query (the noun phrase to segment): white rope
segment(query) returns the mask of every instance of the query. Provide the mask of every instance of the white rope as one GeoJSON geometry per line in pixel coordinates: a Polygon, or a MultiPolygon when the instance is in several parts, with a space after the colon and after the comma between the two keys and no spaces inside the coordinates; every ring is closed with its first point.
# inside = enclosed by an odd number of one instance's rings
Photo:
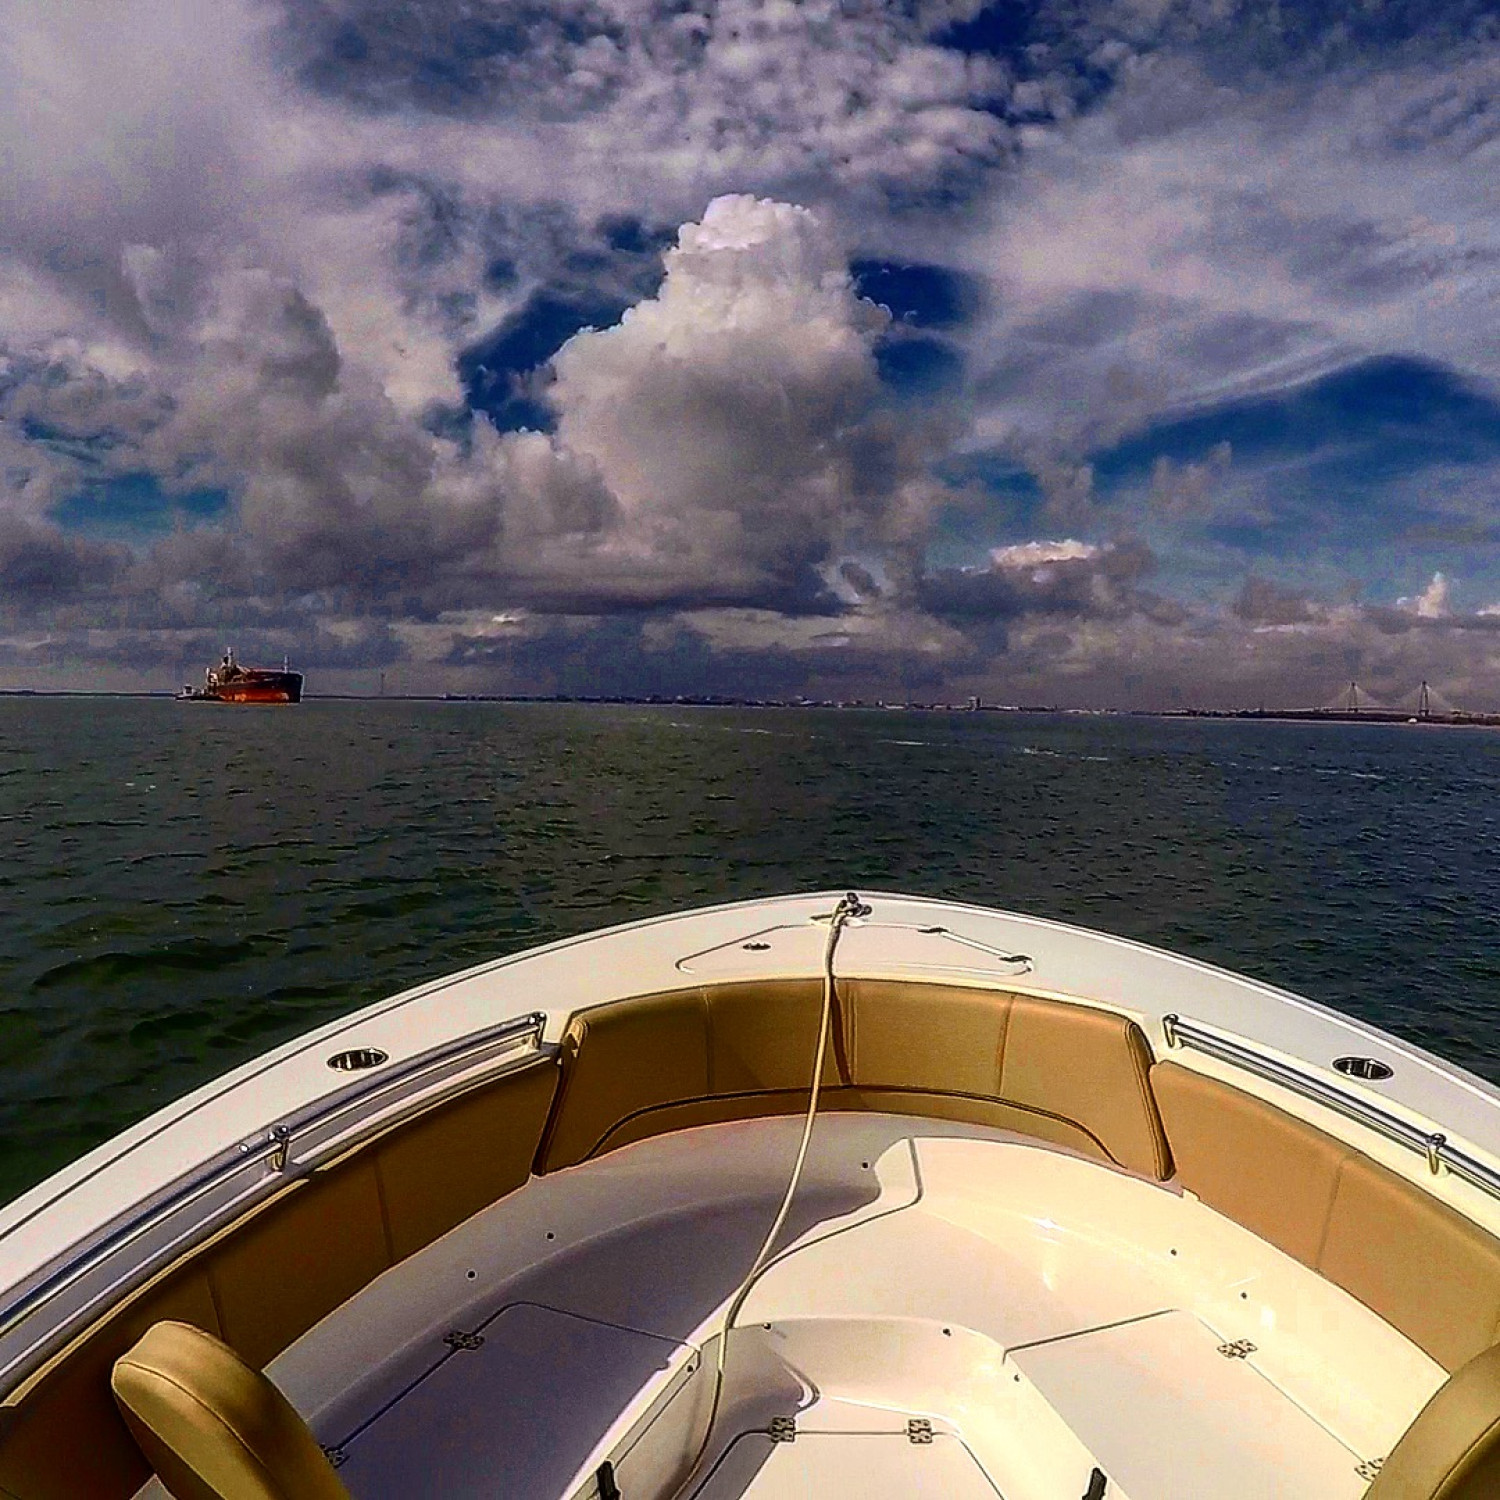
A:
{"type": "Polygon", "coordinates": [[[805,1165],[816,1115],[829,1036],[835,989],[833,959],[841,931],[851,917],[870,913],[853,891],[840,899],[830,918],[828,935],[823,954],[823,992],[816,1051],[806,1113],[793,1169],[776,1216],[750,1268],[727,1306],[720,1332],[715,1361],[713,1396],[703,1439],[688,1468],[686,1479],[690,1481],[709,1445],[722,1401],[728,1340],[735,1321],[754,1284],[765,1267],[777,1239],[783,1229],[805,1165]]]}

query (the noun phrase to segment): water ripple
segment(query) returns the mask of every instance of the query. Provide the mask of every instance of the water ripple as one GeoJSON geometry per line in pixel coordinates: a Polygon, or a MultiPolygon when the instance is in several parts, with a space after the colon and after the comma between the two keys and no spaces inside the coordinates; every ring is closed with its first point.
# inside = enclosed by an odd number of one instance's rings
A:
{"type": "Polygon", "coordinates": [[[1500,990],[1500,735],[1423,735],[1398,726],[1290,726],[1008,716],[582,707],[309,702],[292,714],[185,715],[171,703],[0,699],[0,821],[7,825],[0,900],[0,1200],[203,1080],[309,1027],[411,985],[525,946],[684,906],[812,888],[906,888],[1105,928],[1265,978],[1382,1025],[1496,1079],[1500,990]]]}

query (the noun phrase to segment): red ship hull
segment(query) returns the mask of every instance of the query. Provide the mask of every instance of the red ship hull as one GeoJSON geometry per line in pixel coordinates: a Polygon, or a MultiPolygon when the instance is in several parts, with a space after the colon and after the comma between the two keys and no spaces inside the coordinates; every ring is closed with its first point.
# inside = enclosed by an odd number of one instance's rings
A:
{"type": "Polygon", "coordinates": [[[295,673],[266,673],[261,681],[252,676],[222,685],[209,691],[206,696],[221,702],[238,703],[297,703],[301,700],[302,676],[295,673]]]}
{"type": "Polygon", "coordinates": [[[234,675],[226,681],[208,682],[202,689],[186,689],[180,696],[189,701],[213,702],[237,704],[293,704],[302,701],[303,674],[288,671],[236,668],[234,675]]]}

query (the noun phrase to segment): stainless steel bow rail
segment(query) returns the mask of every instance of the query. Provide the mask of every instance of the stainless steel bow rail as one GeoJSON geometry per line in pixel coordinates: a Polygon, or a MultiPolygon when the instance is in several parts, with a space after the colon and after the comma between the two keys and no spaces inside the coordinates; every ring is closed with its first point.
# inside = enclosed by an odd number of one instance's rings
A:
{"type": "MultiPolygon", "coordinates": [[[[506,1065],[481,1076],[484,1082],[539,1053],[546,1015],[532,1012],[471,1033],[392,1065],[374,1063],[366,1076],[271,1125],[264,1134],[225,1149],[73,1247],[20,1289],[0,1310],[0,1394],[50,1354],[102,1302],[113,1302],[150,1278],[169,1258],[186,1252],[281,1187],[394,1122],[406,1101],[424,1107],[476,1084],[472,1068],[496,1058],[506,1065]],[[4,1350],[4,1344],[28,1320],[72,1290],[81,1294],[68,1300],[51,1326],[18,1350],[4,1350]],[[88,1286],[115,1256],[135,1245],[141,1250],[131,1264],[107,1275],[103,1286],[88,1286]],[[196,1206],[187,1223],[173,1227],[173,1218],[196,1206]]],[[[329,1058],[330,1066],[348,1066],[329,1058]]]]}
{"type": "Polygon", "coordinates": [[[1500,1172],[1449,1142],[1445,1134],[1425,1131],[1371,1099],[1355,1095],[1322,1078],[1293,1065],[1268,1056],[1239,1041],[1204,1028],[1174,1013],[1162,1016],[1163,1031],[1169,1048],[1189,1047],[1233,1065],[1320,1104],[1425,1157],[1432,1174],[1436,1174],[1445,1166],[1454,1174],[1500,1199],[1500,1172]]]}

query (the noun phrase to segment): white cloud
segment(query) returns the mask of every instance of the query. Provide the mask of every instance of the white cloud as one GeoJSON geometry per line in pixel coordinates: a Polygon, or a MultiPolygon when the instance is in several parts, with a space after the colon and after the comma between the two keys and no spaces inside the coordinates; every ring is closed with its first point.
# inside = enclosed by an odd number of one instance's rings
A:
{"type": "Polygon", "coordinates": [[[1033,569],[1046,564],[1098,557],[1101,550],[1100,546],[1073,539],[1052,541],[1039,540],[992,549],[990,555],[993,565],[999,568],[1033,569]]]}
{"type": "Polygon", "coordinates": [[[1445,618],[1449,613],[1450,582],[1442,571],[1434,573],[1428,585],[1417,596],[1398,598],[1397,607],[1413,614],[1422,619],[1435,620],[1445,618]]]}
{"type": "MultiPolygon", "coordinates": [[[[1358,353],[1400,351],[1500,381],[1490,328],[1500,229],[1493,196],[1500,48],[1483,34],[1444,56],[1414,48],[1294,80],[1223,66],[1234,35],[1258,58],[1284,56],[1255,7],[1191,1],[1061,6],[1037,18],[1052,46],[1012,60],[964,57],[929,40],[944,21],[971,18],[976,0],[911,5],[777,0],[548,0],[519,14],[507,0],[366,0],[279,8],[253,0],[0,3],[0,603],[8,619],[30,619],[55,659],[87,629],[157,631],[170,654],[236,617],[351,662],[406,648],[430,661],[571,649],[594,638],[582,614],[655,610],[678,650],[779,654],[839,672],[921,661],[969,672],[983,659],[1104,683],[1193,667],[1202,683],[1325,672],[1351,652],[1398,677],[1431,651],[1462,689],[1497,671],[1479,616],[1454,616],[1442,576],[1393,610],[1323,605],[1282,588],[1246,586],[1235,607],[1176,606],[1144,591],[1153,556],[1139,544],[1098,540],[1105,519],[1088,448],[1146,420],[1319,372],[1358,353]],[[881,322],[845,274],[850,252],[961,262],[989,289],[981,321],[945,335],[965,344],[978,390],[943,410],[886,404],[874,357],[881,322]],[[508,434],[439,418],[462,405],[456,355],[557,278],[637,304],[618,327],[575,336],[555,359],[555,433],[508,434]],[[980,567],[928,569],[924,556],[945,491],[929,477],[972,413],[971,445],[1007,443],[1043,489],[1045,538],[996,549],[980,567]],[[65,533],[46,519],[84,481],[144,470],[168,486],[225,485],[236,502],[225,522],[169,536],[144,557],[65,533]],[[604,212],[684,227],[658,294],[641,299],[641,269],[599,264],[604,212]],[[1124,86],[1076,120],[1080,54],[1124,86]]],[[[1231,454],[1153,470],[1140,520],[1164,552],[1208,509],[1231,454]]],[[[1492,539],[1492,492],[1468,470],[1459,521],[1492,539]]]]}

